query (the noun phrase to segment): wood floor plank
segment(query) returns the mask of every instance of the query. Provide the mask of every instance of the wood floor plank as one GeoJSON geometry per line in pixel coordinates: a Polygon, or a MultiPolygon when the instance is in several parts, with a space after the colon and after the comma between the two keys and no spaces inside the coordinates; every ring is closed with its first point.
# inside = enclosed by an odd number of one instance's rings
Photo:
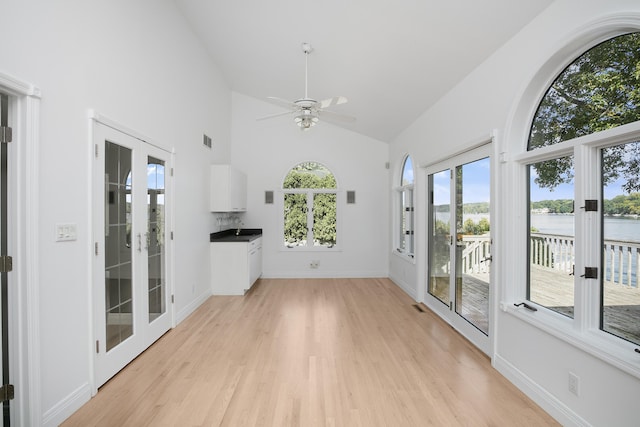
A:
{"type": "Polygon", "coordinates": [[[558,425],[555,421],[491,367],[488,358],[427,309],[422,314],[413,307],[414,302],[388,279],[261,279],[245,297],[212,297],[187,319],[168,333],[102,387],[96,396],[65,422],[63,426],[353,426],[384,426],[463,425],[467,426],[558,425]]]}

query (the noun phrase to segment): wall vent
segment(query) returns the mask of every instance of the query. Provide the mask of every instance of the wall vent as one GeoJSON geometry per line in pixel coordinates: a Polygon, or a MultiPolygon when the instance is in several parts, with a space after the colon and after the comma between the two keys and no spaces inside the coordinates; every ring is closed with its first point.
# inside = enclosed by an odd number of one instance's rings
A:
{"type": "Polygon", "coordinates": [[[211,137],[210,137],[205,134],[203,134],[203,145],[204,145],[209,148],[212,148],[212,141],[211,137]]]}
{"type": "Polygon", "coordinates": [[[355,191],[347,191],[347,204],[355,204],[355,202],[356,196],[355,191]]]}
{"type": "Polygon", "coordinates": [[[273,204],[274,202],[274,192],[272,191],[265,191],[265,204],[273,204]]]}

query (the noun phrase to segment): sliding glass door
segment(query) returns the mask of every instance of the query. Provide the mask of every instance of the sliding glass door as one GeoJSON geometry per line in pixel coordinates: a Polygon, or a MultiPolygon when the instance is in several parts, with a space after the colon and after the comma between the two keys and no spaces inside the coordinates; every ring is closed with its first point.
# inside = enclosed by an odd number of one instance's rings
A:
{"type": "Polygon", "coordinates": [[[491,164],[488,145],[428,168],[428,267],[427,290],[424,301],[485,352],[489,351],[489,331],[491,283],[492,243],[490,223],[491,164]]]}

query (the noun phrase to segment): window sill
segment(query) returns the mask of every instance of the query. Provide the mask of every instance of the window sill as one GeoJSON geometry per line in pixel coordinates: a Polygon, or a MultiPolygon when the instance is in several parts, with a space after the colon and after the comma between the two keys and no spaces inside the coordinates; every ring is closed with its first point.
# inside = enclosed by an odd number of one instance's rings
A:
{"type": "Polygon", "coordinates": [[[415,255],[416,254],[409,254],[401,251],[396,248],[392,252],[393,254],[399,258],[404,260],[405,261],[415,265],[416,264],[415,255]]]}
{"type": "Polygon", "coordinates": [[[559,315],[542,308],[534,312],[522,307],[516,307],[511,303],[502,301],[500,305],[501,310],[573,346],[635,377],[640,379],[640,354],[634,351],[638,346],[599,330],[591,329],[583,332],[575,331],[572,320],[558,318],[559,315]]]}

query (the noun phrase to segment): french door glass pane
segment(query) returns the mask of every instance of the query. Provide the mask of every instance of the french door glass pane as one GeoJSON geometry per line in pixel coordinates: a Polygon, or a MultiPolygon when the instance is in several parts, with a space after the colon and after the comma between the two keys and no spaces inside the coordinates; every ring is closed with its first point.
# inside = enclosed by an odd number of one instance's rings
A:
{"type": "Polygon", "coordinates": [[[165,303],[166,282],[165,275],[165,175],[164,161],[148,156],[147,169],[147,200],[148,222],[147,240],[148,252],[148,287],[149,323],[163,314],[166,310],[165,303]]]}
{"type": "Polygon", "coordinates": [[[602,258],[603,273],[600,278],[602,290],[600,326],[602,330],[640,345],[640,293],[638,285],[638,276],[640,265],[640,220],[638,220],[640,199],[638,176],[638,158],[640,158],[640,141],[602,149],[602,192],[604,203],[602,222],[603,237],[602,258]]]}
{"type": "Polygon", "coordinates": [[[451,270],[450,257],[450,194],[450,169],[429,175],[429,184],[431,196],[429,207],[429,218],[430,226],[428,247],[429,259],[429,277],[428,292],[448,306],[450,301],[449,291],[451,270]]]}
{"type": "Polygon", "coordinates": [[[574,265],[575,261],[574,202],[574,169],[573,155],[536,163],[528,166],[529,178],[529,271],[528,296],[529,300],[566,316],[574,318],[574,265]]]}
{"type": "Polygon", "coordinates": [[[313,239],[314,246],[318,246],[333,247],[336,243],[336,193],[315,193],[313,196],[313,239]]]}
{"type": "Polygon", "coordinates": [[[133,334],[132,274],[131,215],[131,172],[132,150],[107,141],[105,145],[105,269],[106,324],[107,352],[133,334]]]}
{"type": "Polygon", "coordinates": [[[470,163],[456,167],[456,257],[456,280],[455,309],[457,313],[484,333],[488,335],[489,293],[491,254],[491,237],[489,231],[490,164],[489,157],[470,163]]]}
{"type": "Polygon", "coordinates": [[[284,245],[287,247],[306,246],[308,229],[307,228],[307,193],[289,193],[284,195],[284,245]]]}

